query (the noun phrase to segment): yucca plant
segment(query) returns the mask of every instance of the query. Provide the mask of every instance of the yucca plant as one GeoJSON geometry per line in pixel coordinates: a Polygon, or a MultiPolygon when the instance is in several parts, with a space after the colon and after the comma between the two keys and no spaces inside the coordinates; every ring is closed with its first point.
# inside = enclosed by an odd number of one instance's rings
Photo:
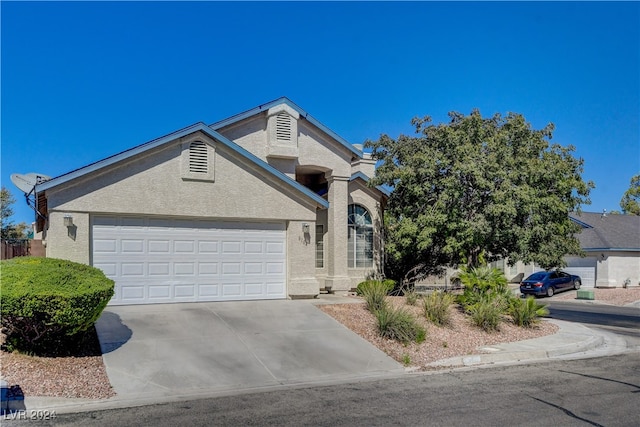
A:
{"type": "Polygon", "coordinates": [[[531,327],[538,323],[541,317],[548,315],[549,311],[545,305],[537,303],[534,297],[529,297],[525,299],[512,299],[509,308],[509,313],[516,325],[523,327],[531,327]]]}
{"type": "Polygon", "coordinates": [[[416,320],[412,314],[401,308],[396,308],[387,306],[382,309],[375,312],[379,334],[384,337],[396,340],[406,344],[413,341],[420,343],[424,341],[426,337],[426,330],[417,324],[416,320]]]}
{"type": "Polygon", "coordinates": [[[450,323],[450,307],[454,300],[454,296],[448,293],[439,291],[434,291],[423,298],[423,308],[425,317],[433,323],[442,326],[450,323]]]}

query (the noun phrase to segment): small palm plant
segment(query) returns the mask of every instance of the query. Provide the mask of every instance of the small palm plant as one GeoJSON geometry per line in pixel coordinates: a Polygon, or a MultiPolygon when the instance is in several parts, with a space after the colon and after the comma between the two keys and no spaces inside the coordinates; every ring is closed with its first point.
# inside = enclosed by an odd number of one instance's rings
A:
{"type": "Polygon", "coordinates": [[[525,299],[512,299],[509,309],[509,313],[516,325],[523,327],[531,327],[538,323],[541,317],[548,315],[549,311],[545,305],[537,303],[534,297],[529,297],[525,299]]]}

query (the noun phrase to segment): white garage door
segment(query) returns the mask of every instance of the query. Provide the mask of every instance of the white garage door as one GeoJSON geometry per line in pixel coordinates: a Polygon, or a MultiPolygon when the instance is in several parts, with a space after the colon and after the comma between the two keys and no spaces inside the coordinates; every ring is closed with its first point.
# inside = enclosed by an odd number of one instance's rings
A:
{"type": "Polygon", "coordinates": [[[581,280],[581,286],[585,288],[595,288],[595,267],[566,267],[562,269],[562,270],[570,274],[580,276],[581,280]]]}
{"type": "Polygon", "coordinates": [[[93,220],[92,257],[93,265],[103,270],[107,276],[116,282],[115,294],[109,304],[114,305],[180,302],[264,299],[281,299],[286,297],[286,237],[284,224],[219,222],[195,220],[95,216],[93,220]]]}
{"type": "Polygon", "coordinates": [[[566,257],[567,267],[562,269],[568,273],[580,276],[582,281],[582,287],[589,288],[595,287],[596,277],[596,271],[597,259],[594,257],[586,257],[582,258],[578,257],[566,257]]]}

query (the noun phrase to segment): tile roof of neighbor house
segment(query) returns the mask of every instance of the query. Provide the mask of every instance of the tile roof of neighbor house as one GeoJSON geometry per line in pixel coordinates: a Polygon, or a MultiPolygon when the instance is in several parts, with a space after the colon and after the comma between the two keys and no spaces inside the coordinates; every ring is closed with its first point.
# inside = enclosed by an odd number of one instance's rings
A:
{"type": "Polygon", "coordinates": [[[616,214],[608,214],[584,212],[579,214],[571,213],[569,217],[583,227],[582,231],[577,236],[581,244],[582,249],[586,251],[609,250],[640,251],[640,216],[616,214]]]}
{"type": "Polygon", "coordinates": [[[255,164],[269,174],[275,177],[284,183],[309,197],[313,200],[320,206],[327,208],[329,203],[318,195],[246,150],[223,136],[205,124],[200,122],[164,136],[160,138],[153,140],[117,154],[54,178],[36,186],[36,192],[44,191],[96,171],[105,167],[116,163],[194,132],[200,131],[212,138],[222,143],[255,164]]]}

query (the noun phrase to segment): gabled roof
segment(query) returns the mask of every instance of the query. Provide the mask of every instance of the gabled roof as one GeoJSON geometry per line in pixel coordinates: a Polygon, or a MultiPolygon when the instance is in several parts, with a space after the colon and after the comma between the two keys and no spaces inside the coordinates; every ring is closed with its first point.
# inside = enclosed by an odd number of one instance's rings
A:
{"type": "MultiPolygon", "coordinates": [[[[350,177],[350,181],[354,181],[356,179],[360,179],[364,181],[366,183],[368,183],[370,179],[367,175],[360,171],[354,174],[350,177]]],[[[388,190],[381,186],[376,186],[375,188],[387,197],[391,196],[388,190]]]]}
{"type": "Polygon", "coordinates": [[[285,104],[293,109],[300,114],[300,117],[308,121],[328,135],[348,150],[359,158],[363,158],[363,152],[338,135],[333,131],[324,125],[286,97],[282,97],[265,104],[260,105],[254,108],[238,114],[210,125],[211,129],[218,130],[224,127],[238,122],[253,116],[269,110],[269,109],[278,105],[285,104]]]}
{"type": "Polygon", "coordinates": [[[326,208],[329,206],[328,202],[301,184],[297,182],[251,153],[230,140],[226,138],[202,122],[199,122],[159,138],[122,152],[86,166],[54,178],[36,186],[36,192],[41,192],[89,174],[101,169],[133,157],[147,151],[163,145],[174,140],[199,131],[223,144],[235,152],[244,157],[268,174],[279,180],[288,186],[310,198],[320,206],[326,208]]]}
{"type": "Polygon", "coordinates": [[[640,216],[617,214],[609,214],[605,215],[598,213],[583,212],[579,214],[573,213],[569,215],[571,220],[581,225],[582,229],[577,236],[584,251],[611,251],[615,250],[624,251],[640,251],[640,216]]]}

